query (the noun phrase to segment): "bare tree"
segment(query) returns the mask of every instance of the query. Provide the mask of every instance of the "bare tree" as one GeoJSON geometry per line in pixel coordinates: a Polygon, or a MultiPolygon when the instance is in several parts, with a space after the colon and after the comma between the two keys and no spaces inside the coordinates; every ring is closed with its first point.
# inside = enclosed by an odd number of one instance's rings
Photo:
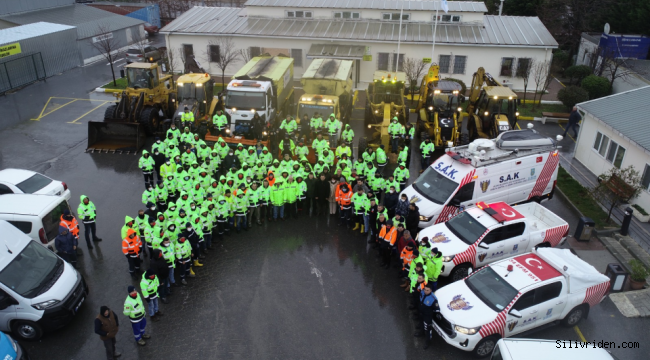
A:
{"type": "Polygon", "coordinates": [[[241,59],[244,63],[248,63],[253,57],[249,46],[248,48],[244,48],[239,50],[240,57],[241,59]]]}
{"type": "Polygon", "coordinates": [[[537,108],[537,104],[535,101],[539,92],[539,98],[541,104],[541,98],[549,84],[552,79],[551,72],[551,63],[548,61],[544,61],[542,62],[537,62],[532,70],[533,78],[535,82],[535,92],[533,102],[533,109],[537,108]]]}
{"type": "Polygon", "coordinates": [[[132,39],[133,43],[131,45],[136,48],[142,53],[143,57],[145,56],[145,48],[147,43],[146,41],[141,35],[140,31],[137,31],[132,34],[132,39]]]}
{"type": "Polygon", "coordinates": [[[608,216],[605,222],[609,222],[614,208],[622,203],[628,202],[633,199],[639,196],[645,188],[641,183],[641,174],[631,165],[626,168],[620,169],[615,166],[605,173],[598,176],[598,185],[591,191],[592,195],[608,209],[608,216]]]}
{"type": "Polygon", "coordinates": [[[527,62],[525,67],[522,68],[521,66],[517,68],[516,76],[523,79],[524,90],[523,101],[522,106],[526,106],[526,102],[527,90],[532,70],[535,65],[535,61],[533,58],[529,58],[527,62]]]}
{"type": "MultiPolygon", "coordinates": [[[[181,56],[179,55],[180,51],[173,48],[167,48],[163,55],[168,67],[168,73],[172,75],[172,79],[177,66],[179,65],[179,59],[181,56]]],[[[172,87],[175,88],[175,83],[176,82],[172,81],[172,87]]]]}
{"type": "Polygon", "coordinates": [[[605,77],[610,79],[610,89],[613,88],[614,81],[619,78],[627,82],[629,77],[634,74],[645,75],[645,72],[640,69],[636,68],[634,60],[630,60],[629,58],[622,58],[617,55],[618,54],[617,50],[611,49],[604,49],[601,55],[598,59],[599,63],[597,67],[598,71],[597,75],[605,77]]]}
{"type": "Polygon", "coordinates": [[[91,45],[108,61],[111,67],[113,82],[114,86],[117,86],[114,68],[114,61],[119,57],[119,42],[113,36],[113,34],[107,24],[100,24],[97,26],[96,35],[90,40],[92,41],[91,45]]]}
{"type": "Polygon", "coordinates": [[[409,81],[409,89],[411,96],[411,104],[413,103],[414,91],[417,87],[418,80],[424,71],[426,67],[426,63],[424,63],[422,59],[407,57],[404,62],[403,69],[409,81]]]}
{"type": "Polygon", "coordinates": [[[240,52],[235,49],[235,45],[231,37],[220,37],[209,41],[208,54],[208,59],[211,63],[215,63],[222,73],[222,89],[225,84],[225,71],[230,64],[239,60],[241,55],[240,52]]]}

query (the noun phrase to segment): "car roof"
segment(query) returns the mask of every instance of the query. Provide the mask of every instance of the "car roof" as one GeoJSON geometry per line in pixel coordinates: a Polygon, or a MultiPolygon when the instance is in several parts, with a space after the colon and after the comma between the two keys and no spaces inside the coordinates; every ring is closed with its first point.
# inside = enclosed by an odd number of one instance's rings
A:
{"type": "Polygon", "coordinates": [[[0,219],[0,245],[6,250],[11,250],[9,251],[0,251],[0,267],[3,267],[21,251],[26,246],[27,246],[32,239],[21,231],[6,221],[0,219]]]}
{"type": "Polygon", "coordinates": [[[0,213],[9,214],[34,215],[39,215],[42,211],[55,203],[57,204],[66,199],[61,196],[26,194],[8,194],[0,196],[0,213]]]}
{"type": "Polygon", "coordinates": [[[4,180],[15,185],[29,178],[37,173],[29,170],[17,169],[11,168],[0,170],[0,180],[4,180]]]}
{"type": "MultiPolygon", "coordinates": [[[[568,349],[568,343],[566,348],[558,348],[558,341],[562,344],[563,340],[546,340],[530,339],[510,338],[500,340],[507,347],[507,351],[512,359],[543,360],[554,358],[561,359],[567,358],[569,353],[572,360],[609,360],[614,359],[607,350],[598,347],[590,346],[586,346],[577,351],[573,349],[568,349]]],[[[573,347],[575,347],[575,341],[572,341],[573,347]]]]}
{"type": "Polygon", "coordinates": [[[521,255],[502,260],[494,263],[489,266],[503,278],[512,286],[519,291],[529,286],[545,282],[563,276],[557,269],[534,253],[526,253],[521,255]],[[512,271],[507,270],[509,265],[512,265],[512,271]]]}

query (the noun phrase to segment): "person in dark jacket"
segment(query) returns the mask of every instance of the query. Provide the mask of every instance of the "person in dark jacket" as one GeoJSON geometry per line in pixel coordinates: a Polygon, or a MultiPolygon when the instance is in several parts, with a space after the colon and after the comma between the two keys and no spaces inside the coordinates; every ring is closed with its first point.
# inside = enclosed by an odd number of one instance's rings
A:
{"type": "Polygon", "coordinates": [[[311,171],[305,180],[306,187],[307,186],[305,203],[308,208],[304,211],[311,216],[313,211],[317,210],[317,206],[315,202],[316,192],[316,186],[317,180],[311,171]]]}
{"type": "Polygon", "coordinates": [[[395,216],[395,212],[398,202],[399,198],[399,194],[396,192],[396,188],[393,186],[391,186],[389,191],[385,194],[384,201],[385,208],[387,209],[388,213],[388,218],[391,219],[395,216]]]}
{"type": "Polygon", "coordinates": [[[153,152],[152,157],[154,161],[154,166],[158,181],[158,182],[162,182],[164,180],[161,176],[160,171],[161,166],[165,163],[166,159],[165,155],[164,154],[160,152],[158,147],[156,147],[153,152]]]}
{"type": "Polygon", "coordinates": [[[160,249],[154,249],[153,252],[149,267],[149,269],[154,271],[159,280],[160,285],[158,288],[158,294],[160,298],[163,303],[168,303],[167,295],[172,293],[168,286],[169,276],[169,268],[167,262],[163,257],[162,253],[160,249]]]}
{"type": "Polygon", "coordinates": [[[578,111],[576,106],[574,106],[570,114],[567,126],[562,136],[565,137],[569,130],[570,129],[572,129],[574,133],[574,137],[577,138],[578,134],[578,124],[582,118],[579,112],[578,111]]]}
{"type": "Polygon", "coordinates": [[[397,204],[395,211],[395,215],[400,215],[404,218],[408,217],[409,203],[408,198],[406,194],[402,194],[397,204]]]}
{"type": "Polygon", "coordinates": [[[380,244],[381,246],[383,240],[379,239],[379,234],[383,226],[386,225],[388,220],[384,214],[379,214],[377,219],[376,221],[375,228],[373,228],[374,234],[375,235],[371,236],[371,240],[373,240],[373,246],[379,251],[381,256],[381,251],[380,244]]]}
{"type": "Polygon", "coordinates": [[[376,199],[372,198],[370,201],[370,207],[368,210],[369,224],[369,228],[368,230],[370,234],[368,241],[367,241],[369,245],[375,243],[375,235],[379,233],[376,229],[377,224],[377,220],[378,214],[377,216],[378,207],[376,203],[376,199]]]}
{"type": "Polygon", "coordinates": [[[69,263],[75,268],[77,268],[77,256],[76,251],[78,243],[76,238],[73,234],[69,232],[67,228],[60,226],[59,229],[59,234],[55,239],[55,246],[59,256],[63,259],[69,263]]]}
{"type": "Polygon", "coordinates": [[[260,117],[258,113],[256,112],[253,117],[252,121],[251,121],[253,136],[256,139],[261,140],[263,136],[263,132],[266,124],[264,120],[260,117]]]}
{"type": "Polygon", "coordinates": [[[409,206],[409,211],[406,217],[406,227],[410,232],[412,236],[416,237],[419,230],[418,225],[419,227],[419,219],[420,215],[419,212],[419,208],[412,202],[409,206]]]}
{"type": "Polygon", "coordinates": [[[119,330],[119,321],[117,316],[111,309],[106,306],[100,306],[100,312],[94,320],[94,332],[99,335],[105,347],[107,359],[112,360],[121,356],[121,353],[116,352],[115,346],[116,344],[116,335],[119,330]]]}
{"type": "Polygon", "coordinates": [[[205,256],[200,254],[200,246],[199,244],[202,239],[199,236],[194,229],[191,223],[187,221],[185,228],[181,233],[181,237],[185,237],[190,243],[192,247],[193,253],[193,266],[200,267],[204,265],[199,263],[199,259],[205,258],[205,256]]]}
{"type": "Polygon", "coordinates": [[[228,153],[224,158],[222,164],[222,169],[221,173],[224,174],[232,168],[235,167],[236,169],[240,169],[241,168],[241,164],[239,158],[235,155],[233,150],[231,149],[230,148],[228,153]]]}
{"type": "Polygon", "coordinates": [[[315,184],[315,191],[316,211],[316,215],[320,215],[322,212],[326,213],[329,205],[330,189],[329,180],[325,174],[321,173],[318,180],[315,184]]]}

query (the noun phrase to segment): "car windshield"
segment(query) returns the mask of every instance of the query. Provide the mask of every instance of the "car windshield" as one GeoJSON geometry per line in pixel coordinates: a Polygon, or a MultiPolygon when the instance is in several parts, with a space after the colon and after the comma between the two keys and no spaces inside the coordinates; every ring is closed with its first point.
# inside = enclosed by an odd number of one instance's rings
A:
{"type": "Polygon", "coordinates": [[[51,282],[60,276],[63,263],[63,261],[46,248],[34,241],[30,241],[28,245],[0,272],[0,282],[18,294],[26,298],[33,298],[51,287],[51,282]]]}
{"type": "Polygon", "coordinates": [[[320,105],[300,104],[298,117],[302,119],[303,115],[307,115],[310,120],[314,115],[317,111],[320,114],[321,118],[326,119],[329,117],[329,114],[335,113],[334,106],[320,105]]]}
{"type": "Polygon", "coordinates": [[[254,108],[257,109],[265,109],[265,93],[263,92],[230,91],[227,92],[225,107],[229,108],[246,109],[254,108]]]}
{"type": "Polygon", "coordinates": [[[151,69],[135,68],[128,68],[127,71],[128,87],[137,89],[138,88],[148,88],[152,89],[154,85],[154,80],[156,79],[156,75],[151,69]]]}
{"type": "Polygon", "coordinates": [[[46,177],[40,174],[36,174],[16,185],[23,193],[30,194],[34,193],[42,189],[51,183],[53,180],[46,177]]]}
{"type": "Polygon", "coordinates": [[[458,187],[458,183],[453,181],[429,167],[417,178],[413,184],[414,189],[431,201],[437,204],[444,204],[458,187]]]}
{"type": "Polygon", "coordinates": [[[470,245],[474,243],[485,232],[486,228],[478,222],[479,221],[466,212],[462,212],[444,224],[451,230],[451,232],[467,244],[470,245]]]}
{"type": "Polygon", "coordinates": [[[503,310],[514,298],[519,292],[515,289],[493,270],[488,265],[470,276],[464,281],[470,290],[484,303],[494,311],[499,312],[503,310]]]}

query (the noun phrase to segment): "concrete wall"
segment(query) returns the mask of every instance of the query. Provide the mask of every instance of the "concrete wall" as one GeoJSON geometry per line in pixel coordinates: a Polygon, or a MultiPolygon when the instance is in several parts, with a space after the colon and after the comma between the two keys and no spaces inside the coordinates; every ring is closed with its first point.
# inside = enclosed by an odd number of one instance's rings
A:
{"type": "MultiPolygon", "coordinates": [[[[551,60],[552,51],[538,48],[477,46],[456,46],[444,44],[436,44],[434,61],[438,62],[440,54],[452,55],[452,62],[454,56],[459,55],[468,56],[464,74],[442,74],[442,77],[452,77],[461,79],[470,87],[473,73],[479,67],[483,67],[498,80],[502,82],[512,83],[515,90],[523,89],[523,80],[515,77],[506,77],[500,76],[501,57],[533,58],[537,61],[551,60]]],[[[246,37],[232,37],[237,49],[246,49],[250,47],[271,47],[277,49],[302,49],[303,57],[303,66],[294,68],[294,79],[299,80],[311,61],[306,55],[311,45],[321,43],[331,43],[326,40],[309,39],[246,37]]],[[[182,44],[193,44],[195,55],[203,67],[213,75],[221,75],[221,71],[214,64],[210,64],[206,54],[209,41],[218,38],[214,36],[194,35],[173,35],[167,35],[167,46],[178,50],[182,48],[182,44]]],[[[378,53],[383,52],[392,53],[396,52],[397,44],[393,42],[389,43],[368,43],[345,41],[338,41],[332,44],[347,45],[364,45],[369,47],[369,52],[372,56],[372,61],[361,61],[360,70],[360,82],[369,84],[373,79],[373,73],[377,69],[378,53]]],[[[419,58],[431,57],[431,44],[408,44],[402,43],[399,51],[408,57],[419,58]]],[[[233,75],[244,64],[240,61],[233,64],[226,69],[226,75],[233,75]]],[[[531,77],[529,88],[534,85],[531,77]]],[[[182,71],[181,65],[174,71],[182,71]]],[[[365,87],[362,83],[358,87],[365,87]]]]}
{"type": "Polygon", "coordinates": [[[583,65],[592,66],[592,57],[599,45],[594,43],[586,39],[581,37],[578,52],[576,58],[575,65],[583,65]]]}
{"type": "MultiPolygon", "coordinates": [[[[597,176],[608,171],[613,165],[598,153],[593,147],[596,138],[597,132],[600,132],[626,149],[625,155],[620,168],[625,168],[633,164],[637,171],[643,173],[646,164],[650,164],[650,152],[625,138],[617,131],[589,114],[585,114],[583,118],[574,156],[594,174],[597,176]]],[[[632,201],[632,203],[637,203],[646,210],[650,208],[650,193],[647,191],[642,191],[641,195],[632,201]]]]}
{"type": "MultiPolygon", "coordinates": [[[[139,31],[141,35],[140,38],[143,39],[145,38],[143,25],[138,25],[118,30],[113,32],[113,38],[116,39],[116,49],[124,47],[130,45],[133,41],[133,39],[139,31]],[[128,34],[130,31],[130,35],[128,34]]],[[[99,50],[92,46],[92,38],[84,38],[77,41],[79,49],[84,60],[101,54],[99,50]]]]}
{"type": "MultiPolygon", "coordinates": [[[[285,12],[288,10],[293,11],[297,10],[302,11],[311,11],[313,18],[320,18],[329,19],[334,18],[333,13],[342,11],[359,12],[361,19],[382,19],[382,13],[389,13],[400,12],[400,10],[359,9],[333,9],[311,8],[294,8],[266,7],[246,6],[246,12],[248,16],[254,16],[280,18],[286,17],[285,12]]],[[[483,22],[483,13],[463,12],[450,12],[446,14],[440,10],[439,15],[461,15],[461,22],[483,22]]],[[[433,20],[434,11],[415,11],[404,9],[404,14],[410,14],[410,21],[420,21],[429,22],[433,20]]]]}

